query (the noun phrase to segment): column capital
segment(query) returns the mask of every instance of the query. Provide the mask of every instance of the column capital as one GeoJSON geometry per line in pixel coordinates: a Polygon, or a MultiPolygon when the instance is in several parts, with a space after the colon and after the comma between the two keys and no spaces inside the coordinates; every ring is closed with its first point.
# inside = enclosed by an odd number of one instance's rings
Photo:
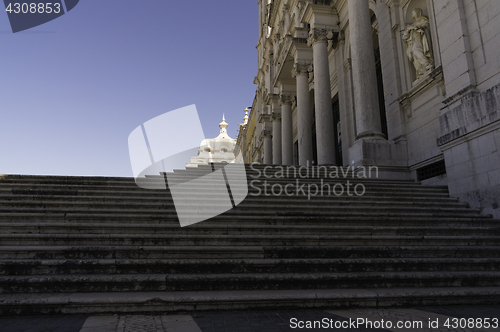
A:
{"type": "Polygon", "coordinates": [[[309,62],[299,62],[294,64],[294,68],[292,70],[292,76],[295,77],[301,75],[307,75],[308,73],[313,71],[312,63],[308,61],[309,62]]]}
{"type": "Polygon", "coordinates": [[[267,138],[272,138],[272,132],[269,130],[263,130],[261,133],[261,140],[267,138]]]}
{"type": "Polygon", "coordinates": [[[290,10],[290,6],[288,4],[284,4],[282,10],[282,14],[284,15],[288,14],[289,10],[290,10]]]}
{"type": "MultiPolygon", "coordinates": [[[[274,34],[274,35],[272,39],[273,43],[280,43],[282,38],[281,39],[281,35],[278,33],[274,34]]],[[[273,57],[273,52],[271,48],[269,52],[271,57],[272,55],[273,57]]]]}
{"type": "Polygon", "coordinates": [[[295,96],[291,94],[286,93],[282,93],[281,95],[280,93],[280,105],[290,104],[291,105],[295,96]]]}
{"type": "Polygon", "coordinates": [[[272,120],[271,115],[269,114],[260,114],[258,119],[259,123],[264,123],[273,121],[272,120]]]}
{"type": "Polygon", "coordinates": [[[333,39],[334,35],[333,31],[329,29],[325,29],[312,28],[309,32],[309,37],[307,40],[308,45],[311,46],[319,42],[323,43],[327,43],[329,39],[333,39]]]}
{"type": "Polygon", "coordinates": [[[269,99],[271,106],[273,106],[272,103],[274,103],[278,104],[280,99],[280,95],[275,93],[276,94],[271,94],[269,95],[269,99]]]}

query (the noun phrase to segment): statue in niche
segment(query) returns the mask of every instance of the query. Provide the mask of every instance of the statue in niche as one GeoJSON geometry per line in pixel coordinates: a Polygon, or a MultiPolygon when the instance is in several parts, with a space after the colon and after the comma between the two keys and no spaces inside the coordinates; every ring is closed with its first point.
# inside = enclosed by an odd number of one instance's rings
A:
{"type": "Polygon", "coordinates": [[[403,31],[403,35],[402,37],[406,45],[406,53],[408,57],[413,64],[416,70],[416,78],[418,79],[434,68],[431,44],[429,25],[429,19],[423,15],[422,9],[416,7],[412,12],[412,17],[413,23],[406,26],[406,27],[403,31]]]}

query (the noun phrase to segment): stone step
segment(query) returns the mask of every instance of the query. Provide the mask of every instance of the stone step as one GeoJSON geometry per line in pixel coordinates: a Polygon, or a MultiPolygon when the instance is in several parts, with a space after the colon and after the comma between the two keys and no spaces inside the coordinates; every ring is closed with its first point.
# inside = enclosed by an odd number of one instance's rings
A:
{"type": "MultiPolygon", "coordinates": [[[[347,189],[348,184],[352,189],[357,185],[363,185],[366,191],[383,191],[389,189],[399,191],[407,192],[411,189],[416,191],[425,192],[448,192],[447,187],[439,186],[423,186],[417,183],[407,183],[403,184],[386,182],[381,180],[361,181],[355,181],[335,180],[327,181],[304,179],[292,179],[264,180],[244,181],[232,181],[231,184],[237,188],[249,188],[249,190],[255,190],[258,188],[263,188],[267,185],[269,188],[280,185],[284,187],[291,184],[295,187],[303,186],[308,189],[309,184],[312,188],[324,186],[326,192],[328,184],[332,188],[336,185],[341,185],[347,189]]],[[[46,194],[69,195],[76,195],[82,190],[90,190],[99,191],[103,190],[124,191],[129,191],[137,193],[150,193],[155,192],[160,193],[165,192],[165,186],[163,183],[151,188],[146,189],[139,187],[134,183],[126,184],[84,184],[58,184],[48,183],[48,184],[28,182],[24,184],[18,182],[10,184],[0,183],[0,193],[9,193],[27,195],[41,195],[46,194]]],[[[198,181],[194,184],[184,183],[183,186],[187,190],[194,188],[204,191],[208,191],[213,190],[213,181],[209,179],[202,181],[198,181]]],[[[179,182],[173,181],[170,185],[175,185],[179,182]]]]}
{"type": "Polygon", "coordinates": [[[477,287],[500,286],[500,272],[496,271],[415,272],[353,272],[343,273],[327,272],[305,273],[253,273],[207,274],[156,274],[84,275],[51,275],[17,276],[0,276],[0,293],[4,294],[13,293],[100,292],[116,291],[121,292],[140,291],[169,291],[246,290],[270,289],[274,290],[315,289],[379,288],[398,287],[477,287]]]}
{"type": "Polygon", "coordinates": [[[0,234],[0,245],[4,246],[23,245],[105,245],[109,246],[124,245],[135,245],[148,246],[155,245],[166,246],[221,245],[232,246],[259,245],[308,246],[322,245],[327,246],[339,245],[352,246],[373,245],[384,246],[407,245],[423,246],[440,244],[454,246],[461,245],[465,246],[486,245],[500,245],[500,238],[496,236],[426,236],[376,235],[372,236],[354,235],[347,236],[343,235],[291,235],[287,234],[271,235],[258,235],[252,234],[238,235],[232,234],[228,235],[210,234],[202,235],[180,234],[108,234],[0,234]]]}
{"type": "MultiPolygon", "coordinates": [[[[341,197],[336,197],[333,199],[310,200],[304,199],[282,198],[276,198],[270,195],[267,199],[260,197],[254,197],[250,196],[239,204],[238,209],[250,208],[254,210],[257,205],[262,209],[270,208],[275,210],[279,207],[284,207],[291,211],[298,209],[302,211],[322,209],[341,209],[352,206],[359,208],[375,206],[386,204],[393,208],[399,207],[416,208],[426,208],[452,209],[455,211],[478,211],[473,209],[469,209],[467,204],[455,201],[441,202],[398,200],[394,201],[374,199],[352,199],[341,197]]],[[[41,210],[58,208],[63,209],[93,209],[97,210],[111,208],[120,208],[124,210],[129,210],[162,209],[169,208],[173,210],[179,203],[174,204],[173,200],[143,201],[115,201],[106,199],[100,200],[77,200],[45,199],[14,199],[3,202],[0,208],[0,212],[7,211],[11,208],[37,209],[41,210]]],[[[221,201],[213,197],[200,202],[197,206],[213,206],[221,201]]]]}
{"type": "MultiPolygon", "coordinates": [[[[249,228],[259,228],[271,226],[282,226],[291,227],[299,226],[307,228],[311,226],[316,227],[350,227],[354,225],[360,227],[413,227],[417,228],[424,227],[438,227],[450,229],[466,229],[470,227],[478,227],[499,228],[500,220],[491,219],[482,215],[473,215],[469,217],[456,218],[442,217],[403,217],[399,216],[364,217],[360,216],[356,217],[348,216],[339,217],[327,216],[318,217],[298,216],[272,216],[264,217],[240,216],[236,218],[232,216],[221,215],[191,226],[185,229],[194,229],[208,227],[217,227],[223,229],[231,229],[240,227],[249,228]]],[[[65,214],[24,214],[8,214],[0,215],[0,223],[6,226],[10,225],[14,227],[18,224],[30,225],[57,223],[63,225],[78,225],[86,227],[86,225],[120,225],[124,226],[137,224],[155,228],[159,225],[169,226],[182,232],[177,217],[172,216],[163,218],[143,216],[99,215],[86,214],[82,215],[65,214]]]]}
{"type": "MultiPolygon", "coordinates": [[[[267,178],[251,179],[241,181],[237,180],[231,180],[231,185],[236,186],[248,186],[252,188],[258,188],[266,185],[280,185],[284,186],[288,184],[298,185],[313,186],[329,185],[332,187],[337,184],[341,184],[345,186],[349,184],[353,187],[357,185],[363,185],[368,188],[421,188],[446,190],[448,188],[441,186],[423,186],[419,183],[410,182],[408,183],[403,183],[387,181],[383,181],[376,179],[295,179],[288,179],[284,178],[270,179],[267,178]]],[[[189,186],[189,181],[196,179],[194,186],[199,187],[205,187],[210,188],[213,184],[214,181],[211,177],[209,178],[173,177],[175,178],[169,178],[168,183],[169,186],[173,186],[181,184],[185,186],[189,186]]]]}
{"type": "Polygon", "coordinates": [[[109,274],[182,274],[273,273],[300,273],[306,270],[310,273],[317,272],[362,272],[447,271],[497,271],[500,267],[500,258],[406,258],[402,259],[386,258],[377,258],[373,259],[359,258],[334,259],[328,258],[317,259],[313,258],[297,259],[246,259],[131,259],[49,260],[34,259],[14,260],[0,260],[0,275],[12,276],[31,275],[109,274]]]}
{"type": "MultiPolygon", "coordinates": [[[[201,246],[197,245],[193,246],[126,246],[122,245],[116,246],[42,246],[38,245],[34,246],[21,245],[11,246],[1,246],[0,247],[0,259],[109,259],[113,258],[134,259],[177,259],[188,259],[193,258],[200,259],[223,258],[264,258],[264,250],[262,246],[201,246]]],[[[492,254],[494,254],[493,251],[489,250],[492,254]]]]}
{"type": "MultiPolygon", "coordinates": [[[[3,175],[0,180],[0,184],[23,183],[42,183],[47,184],[51,183],[66,184],[75,184],[88,185],[99,184],[103,185],[112,184],[120,184],[127,185],[134,184],[137,180],[145,182],[163,181],[166,179],[183,177],[192,179],[210,175],[212,171],[185,170],[183,171],[176,171],[167,173],[166,176],[158,175],[150,175],[136,179],[132,177],[114,177],[70,176],[40,176],[18,175],[3,175]]],[[[402,183],[419,183],[414,180],[388,179],[378,179],[376,172],[368,172],[357,174],[340,172],[320,170],[319,174],[317,170],[311,171],[295,172],[292,170],[288,172],[279,170],[267,170],[261,169],[255,170],[247,169],[244,174],[249,179],[304,179],[361,179],[385,182],[402,183]]],[[[240,169],[225,169],[225,175],[236,175],[235,180],[243,174],[240,169]]]]}
{"type": "MultiPolygon", "coordinates": [[[[272,182],[277,181],[309,181],[317,183],[322,181],[325,182],[343,182],[347,181],[354,182],[363,182],[377,184],[405,185],[414,186],[421,185],[421,183],[413,180],[380,179],[376,177],[350,176],[302,176],[298,175],[294,176],[289,176],[277,174],[252,174],[247,172],[246,174],[226,172],[225,175],[231,178],[231,181],[238,182],[244,181],[249,182],[256,180],[261,181],[268,181],[272,182]]],[[[204,181],[211,178],[211,173],[187,173],[185,174],[170,174],[166,176],[167,183],[176,182],[181,182],[195,180],[203,182],[204,181]]],[[[139,178],[138,181],[142,183],[152,183],[165,181],[165,178],[151,178],[143,179],[139,178]]]]}
{"type": "MultiPolygon", "coordinates": [[[[117,195],[121,196],[128,195],[143,196],[141,195],[152,196],[156,195],[163,196],[170,196],[164,186],[153,189],[144,189],[136,185],[126,186],[90,186],[68,185],[57,185],[45,184],[39,185],[30,183],[21,185],[16,183],[11,185],[0,184],[0,194],[5,195],[39,196],[46,195],[60,196],[91,195],[117,195]]],[[[366,193],[372,192],[376,193],[395,194],[387,191],[387,187],[399,193],[413,193],[417,194],[426,193],[448,193],[448,188],[437,186],[407,185],[398,185],[379,183],[368,183],[364,185],[366,189],[366,193]]],[[[253,184],[251,183],[237,183],[233,186],[240,187],[248,187],[250,192],[257,192],[256,188],[264,188],[264,182],[259,183],[257,182],[253,184]]],[[[197,187],[203,192],[212,190],[209,184],[197,187]]],[[[283,185],[291,183],[296,185],[297,181],[283,181],[283,185]]],[[[341,184],[347,184],[347,181],[341,184]]]]}
{"type": "Polygon", "coordinates": [[[0,295],[0,314],[4,315],[33,314],[79,314],[150,313],[157,312],[162,314],[180,311],[227,310],[294,308],[316,308],[379,307],[417,306],[433,304],[438,306],[468,304],[497,304],[500,297],[500,287],[448,287],[422,288],[406,287],[404,288],[351,289],[267,290],[245,291],[158,292],[114,292],[92,293],[39,293],[5,294],[0,295]]]}
{"type": "MultiPolygon", "coordinates": [[[[493,219],[487,215],[474,214],[434,215],[418,213],[406,214],[359,214],[354,216],[348,213],[334,215],[330,214],[316,215],[281,212],[274,215],[263,216],[250,214],[246,215],[222,214],[202,223],[237,225],[244,223],[251,225],[332,225],[367,225],[371,226],[384,225],[406,225],[410,226],[421,225],[431,226],[436,225],[452,227],[488,226],[495,227],[500,224],[500,220],[493,219]]],[[[51,222],[80,223],[118,223],[122,224],[139,222],[146,225],[157,224],[171,224],[179,226],[178,217],[171,214],[164,215],[152,214],[108,214],[86,213],[72,213],[63,212],[59,213],[0,213],[0,221],[13,223],[24,222],[51,222]]],[[[195,224],[188,227],[196,227],[195,224]]]]}
{"type": "MultiPolygon", "coordinates": [[[[85,193],[79,192],[78,195],[26,195],[0,194],[0,201],[3,205],[13,201],[53,201],[78,202],[157,202],[161,203],[172,202],[172,196],[163,194],[159,195],[139,195],[135,193],[120,194],[115,192],[111,194],[97,192],[85,193]]],[[[405,194],[393,195],[385,195],[381,192],[367,192],[361,197],[356,195],[350,196],[346,194],[341,196],[336,197],[336,201],[346,201],[375,200],[378,202],[396,202],[394,201],[437,204],[457,203],[459,198],[452,198],[442,194],[415,194],[410,191],[405,194]]],[[[245,198],[244,202],[264,201],[283,202],[288,203],[309,201],[306,196],[289,196],[285,195],[279,196],[270,196],[263,200],[262,197],[256,196],[251,193],[245,198]]],[[[310,197],[316,202],[331,202],[332,197],[326,195],[310,197]]],[[[206,198],[209,201],[216,201],[224,196],[214,193],[206,198]]]]}
{"type": "MultiPolygon", "coordinates": [[[[247,167],[245,170],[246,174],[253,177],[276,176],[291,178],[307,177],[312,178],[359,178],[364,173],[357,174],[352,172],[352,168],[338,168],[338,171],[334,168],[322,168],[312,167],[307,168],[303,167],[299,168],[271,168],[267,166],[261,167],[247,167]]],[[[129,177],[110,177],[88,176],[75,176],[25,175],[5,175],[0,179],[0,183],[29,181],[33,182],[40,181],[56,181],[62,183],[68,183],[78,181],[86,184],[97,183],[120,182],[134,182],[136,179],[129,177]]],[[[168,177],[179,176],[186,176],[197,177],[206,175],[212,173],[212,168],[192,168],[185,170],[175,170],[172,172],[166,173],[168,177]]],[[[241,174],[241,170],[238,166],[236,169],[229,167],[224,167],[225,174],[241,174]]],[[[368,169],[365,173],[366,177],[376,177],[377,173],[374,168],[370,173],[368,169]]],[[[154,176],[148,175],[145,180],[151,180],[164,179],[163,175],[154,176]]],[[[408,182],[416,182],[413,180],[391,180],[389,181],[408,182]]]]}
{"type": "MultiPolygon", "coordinates": [[[[271,289],[326,289],[337,288],[341,289],[360,288],[416,287],[477,287],[500,286],[500,271],[463,271],[452,272],[448,271],[432,272],[415,272],[356,272],[336,273],[332,272],[316,273],[300,273],[242,274],[166,274],[166,291],[192,291],[215,290],[248,290],[271,289]]],[[[9,282],[0,277],[0,284],[5,284],[9,282]]],[[[18,279],[10,277],[11,280],[18,279]]]]}
{"type": "MultiPolygon", "coordinates": [[[[304,175],[313,176],[327,176],[331,174],[337,174],[342,177],[363,175],[363,172],[353,172],[353,167],[323,166],[306,167],[304,166],[287,166],[277,165],[273,166],[269,165],[248,165],[245,168],[246,173],[267,174],[279,173],[280,174],[286,174],[290,176],[304,175]]],[[[162,175],[167,174],[167,175],[176,174],[207,174],[213,172],[213,171],[211,166],[203,166],[197,168],[175,169],[171,172],[165,173],[161,173],[162,175]]],[[[218,167],[214,167],[215,170],[222,169],[222,167],[226,173],[235,172],[240,172],[242,167],[229,165],[228,166],[218,167]]],[[[364,174],[368,174],[377,175],[377,168],[374,167],[370,168],[366,167],[364,174]]],[[[409,180],[400,180],[403,181],[411,181],[409,180]]],[[[153,177],[149,175],[146,177],[153,177]]]]}
{"type": "MultiPolygon", "coordinates": [[[[463,215],[478,215],[480,211],[477,209],[472,209],[464,207],[442,207],[438,206],[430,207],[407,205],[408,206],[383,205],[377,204],[341,205],[332,207],[324,206],[296,206],[284,207],[278,204],[273,205],[245,204],[225,212],[226,215],[257,215],[261,216],[278,215],[291,215],[298,216],[307,215],[312,216],[333,215],[339,216],[348,214],[361,216],[366,215],[380,216],[381,215],[401,215],[410,214],[435,217],[440,215],[449,217],[463,215]]],[[[172,206],[164,205],[162,206],[127,209],[125,204],[123,205],[118,204],[108,207],[101,208],[69,205],[63,207],[51,206],[49,204],[38,206],[20,206],[16,207],[0,206],[0,214],[13,213],[51,213],[80,214],[84,213],[101,214],[111,214],[124,215],[145,214],[154,215],[162,217],[170,215],[176,215],[176,209],[172,206]]],[[[220,212],[220,207],[201,203],[192,209],[195,213],[199,208],[206,214],[218,215],[220,212]]],[[[175,207],[186,206],[193,206],[188,202],[181,202],[175,207]]]]}
{"type": "Polygon", "coordinates": [[[190,246],[94,246],[28,246],[24,245],[14,246],[0,246],[0,259],[41,259],[45,260],[90,259],[98,260],[104,259],[222,259],[273,258],[277,259],[322,258],[348,259],[361,258],[367,259],[386,258],[396,258],[400,259],[415,258],[500,258],[500,246],[444,246],[440,243],[439,245],[419,246],[329,246],[281,246],[277,245],[271,246],[223,246],[219,245],[209,246],[194,245],[190,246]]]}
{"type": "Polygon", "coordinates": [[[143,224],[96,223],[88,224],[48,222],[14,223],[0,222],[0,234],[127,234],[167,234],[202,235],[206,234],[235,235],[256,235],[261,234],[265,235],[282,234],[321,235],[374,235],[402,235],[421,236],[450,235],[464,236],[468,235],[483,236],[500,235],[500,225],[485,227],[476,226],[455,228],[451,229],[447,226],[439,227],[435,225],[431,226],[366,226],[356,225],[352,226],[326,225],[249,225],[245,223],[237,225],[209,224],[202,223],[180,229],[178,224],[152,224],[145,228],[143,224]]]}
{"type": "MultiPolygon", "coordinates": [[[[231,182],[231,189],[250,189],[247,199],[234,209],[204,222],[185,228],[179,226],[173,202],[162,175],[139,180],[158,189],[140,189],[132,178],[5,176],[0,179],[0,292],[13,292],[17,300],[7,294],[0,295],[0,312],[60,311],[67,312],[82,310],[98,312],[119,308],[124,312],[135,311],[139,303],[153,311],[170,306],[168,310],[185,310],[190,307],[212,309],[225,306],[245,308],[267,306],[288,306],[364,303],[375,301],[375,305],[415,302],[444,303],[449,300],[485,303],[500,295],[500,222],[449,197],[447,186],[428,187],[416,182],[358,178],[352,174],[323,180],[319,174],[302,179],[300,173],[282,179],[279,166],[247,165],[246,179],[231,182]],[[267,196],[263,190],[289,185],[320,186],[325,183],[331,185],[362,184],[366,191],[361,197],[347,195],[311,197],[306,194],[267,196]],[[68,297],[53,297],[46,292],[72,292],[68,297]],[[45,306],[33,307],[40,300],[36,293],[45,294],[45,306]],[[314,300],[304,293],[304,289],[314,289],[314,300]]],[[[196,185],[184,183],[184,193],[204,197],[203,201],[189,207],[193,209],[207,209],[216,213],[216,202],[223,197],[215,194],[210,180],[199,178],[196,185]]],[[[167,175],[169,186],[195,179],[213,172],[211,165],[167,175]]],[[[224,167],[226,175],[238,174],[230,165],[217,164],[214,169],[224,167]]],[[[320,171],[320,167],[301,169],[307,172],[320,171]]]]}
{"type": "MultiPolygon", "coordinates": [[[[4,190],[0,187],[0,200],[5,201],[16,199],[54,199],[58,200],[99,199],[103,198],[110,200],[163,200],[170,201],[173,199],[167,190],[151,190],[147,191],[142,188],[140,192],[133,190],[78,190],[71,194],[65,191],[61,192],[54,190],[34,190],[20,191],[4,190]]],[[[368,186],[361,197],[353,194],[352,188],[350,189],[351,197],[345,189],[344,194],[336,196],[332,191],[328,192],[326,187],[324,191],[324,195],[310,196],[314,200],[331,200],[332,198],[355,199],[359,200],[364,199],[370,199],[391,200],[395,201],[399,199],[403,200],[450,201],[457,201],[457,198],[450,198],[447,191],[442,190],[436,191],[425,190],[422,188],[404,188],[391,190],[381,189],[373,190],[368,186]]],[[[306,193],[302,194],[299,188],[299,195],[296,188],[292,196],[290,189],[287,194],[266,196],[265,188],[258,189],[249,188],[247,196],[245,200],[266,198],[303,200],[308,198],[306,193]]],[[[214,199],[221,197],[221,194],[199,189],[199,193],[203,193],[207,192],[207,197],[214,199]]],[[[267,187],[267,193],[272,194],[272,187],[267,187]]],[[[178,191],[187,193],[190,191],[182,189],[178,191]]],[[[314,192],[313,187],[310,192],[314,192]]]]}

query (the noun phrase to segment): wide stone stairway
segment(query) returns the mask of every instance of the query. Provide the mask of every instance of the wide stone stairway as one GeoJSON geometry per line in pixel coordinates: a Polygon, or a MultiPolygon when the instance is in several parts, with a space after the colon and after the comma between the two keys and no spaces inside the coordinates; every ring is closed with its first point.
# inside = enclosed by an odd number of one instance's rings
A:
{"type": "MultiPolygon", "coordinates": [[[[248,197],[236,207],[214,218],[186,227],[180,227],[170,190],[139,188],[131,178],[0,175],[0,314],[151,312],[260,308],[282,308],[439,305],[500,303],[500,222],[450,197],[446,187],[422,185],[412,181],[394,181],[360,178],[350,173],[339,178],[318,178],[318,168],[308,167],[308,179],[292,173],[283,179],[278,166],[258,166],[246,165],[247,179],[232,185],[245,187],[250,183],[248,197]],[[337,191],[350,185],[350,193],[308,196],[308,186],[337,185],[337,191]],[[361,196],[352,192],[355,184],[362,184],[365,190],[361,196]]],[[[211,165],[177,171],[168,176],[170,183],[187,181],[213,172],[211,165]]],[[[215,204],[221,198],[213,193],[209,182],[189,189],[207,196],[199,205],[215,204]]],[[[157,181],[159,176],[144,181],[157,181]]]]}

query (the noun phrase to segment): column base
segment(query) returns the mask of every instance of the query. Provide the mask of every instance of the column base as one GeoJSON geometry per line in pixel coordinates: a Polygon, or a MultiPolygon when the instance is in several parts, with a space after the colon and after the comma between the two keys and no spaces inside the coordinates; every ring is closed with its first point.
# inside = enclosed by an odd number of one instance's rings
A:
{"type": "Polygon", "coordinates": [[[370,131],[366,131],[366,132],[361,133],[356,136],[356,140],[368,139],[375,140],[386,140],[386,137],[382,133],[370,131]]]}
{"type": "Polygon", "coordinates": [[[411,179],[411,174],[408,165],[407,149],[406,144],[396,144],[383,139],[367,139],[357,140],[349,149],[349,153],[351,160],[350,166],[359,169],[376,166],[378,169],[378,178],[384,179],[403,180],[407,180],[411,179]]]}

